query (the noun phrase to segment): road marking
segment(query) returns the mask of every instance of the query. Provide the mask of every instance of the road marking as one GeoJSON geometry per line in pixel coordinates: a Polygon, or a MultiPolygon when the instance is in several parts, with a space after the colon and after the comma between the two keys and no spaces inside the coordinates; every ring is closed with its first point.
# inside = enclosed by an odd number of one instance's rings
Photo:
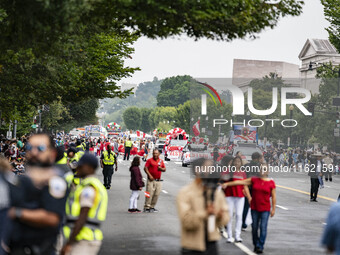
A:
{"type": "Polygon", "coordinates": [[[331,188],[331,186],[324,185],[324,187],[329,188],[331,188]]]}
{"type": "Polygon", "coordinates": [[[297,182],[304,183],[307,181],[297,180],[297,182]]]}
{"type": "Polygon", "coordinates": [[[182,173],[185,173],[185,171],[182,171],[182,173]]]}
{"type": "Polygon", "coordinates": [[[169,193],[165,190],[162,190],[163,193],[167,194],[169,193]]]}
{"type": "MultiPolygon", "coordinates": [[[[293,191],[308,195],[311,195],[309,194],[311,193],[307,192],[300,190],[284,186],[280,185],[276,185],[277,187],[293,191]]],[[[324,196],[322,196],[318,195],[318,198],[321,198],[329,201],[336,202],[338,201],[335,199],[334,199],[324,196]]]]}
{"type": "Polygon", "coordinates": [[[327,225],[327,223],[322,223],[323,225],[327,225]]]}
{"type": "Polygon", "coordinates": [[[234,243],[235,245],[236,246],[241,250],[247,254],[250,255],[255,255],[255,253],[253,252],[247,247],[241,243],[234,243]]]}
{"type": "Polygon", "coordinates": [[[173,163],[180,165],[183,163],[181,162],[176,162],[176,161],[173,163]]]}
{"type": "Polygon", "coordinates": [[[288,208],[278,205],[275,206],[284,210],[288,210],[288,208]]]}

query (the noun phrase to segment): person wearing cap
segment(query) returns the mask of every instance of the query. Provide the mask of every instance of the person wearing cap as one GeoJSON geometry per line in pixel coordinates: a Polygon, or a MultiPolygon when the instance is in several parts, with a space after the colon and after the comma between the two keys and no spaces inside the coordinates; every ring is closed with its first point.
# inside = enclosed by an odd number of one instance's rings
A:
{"type": "Polygon", "coordinates": [[[309,174],[311,180],[310,199],[311,202],[318,202],[317,200],[317,196],[320,183],[320,179],[321,181],[323,173],[322,173],[324,162],[323,164],[322,157],[323,156],[320,152],[316,152],[318,153],[313,154],[308,167],[309,171],[308,172],[308,176],[309,174]]]}
{"type": "Polygon", "coordinates": [[[76,145],[77,155],[78,153],[79,158],[84,154],[84,150],[85,151],[82,143],[81,140],[77,140],[76,145]]]}
{"type": "Polygon", "coordinates": [[[55,165],[62,171],[65,173],[69,172],[70,170],[70,168],[68,164],[68,159],[67,152],[65,152],[65,149],[63,145],[61,145],[57,147],[57,156],[55,165]]]}
{"type": "Polygon", "coordinates": [[[112,188],[111,187],[112,176],[114,172],[113,167],[115,164],[115,171],[119,170],[118,169],[118,166],[117,162],[116,155],[111,149],[111,145],[107,145],[107,150],[103,151],[103,152],[100,159],[101,166],[103,170],[104,182],[104,186],[108,189],[112,188]]]}
{"type": "Polygon", "coordinates": [[[77,152],[76,148],[72,147],[70,147],[67,152],[68,160],[68,165],[72,171],[74,173],[76,170],[79,159],[80,161],[79,154],[77,154],[77,152]]]}
{"type": "Polygon", "coordinates": [[[63,229],[64,236],[66,240],[66,243],[61,251],[61,255],[73,255],[84,254],[91,255],[98,254],[103,238],[103,234],[100,228],[102,223],[105,221],[107,212],[108,198],[107,191],[100,181],[96,178],[95,173],[98,166],[98,161],[95,155],[85,153],[83,157],[79,160],[77,168],[77,175],[81,180],[80,184],[76,187],[74,192],[71,192],[66,203],[66,223],[63,229]]]}

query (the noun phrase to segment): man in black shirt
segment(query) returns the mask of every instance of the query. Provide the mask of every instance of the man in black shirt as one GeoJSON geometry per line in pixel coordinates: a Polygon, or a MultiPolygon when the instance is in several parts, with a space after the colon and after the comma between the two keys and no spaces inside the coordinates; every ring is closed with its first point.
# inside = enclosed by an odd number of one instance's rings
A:
{"type": "Polygon", "coordinates": [[[47,134],[36,134],[31,137],[26,147],[27,164],[26,169],[27,176],[20,176],[16,179],[10,182],[10,187],[11,207],[8,212],[8,216],[11,221],[11,225],[7,230],[7,238],[5,239],[11,254],[19,255],[30,254],[44,254],[48,255],[53,254],[54,244],[60,229],[62,219],[64,215],[67,190],[67,185],[64,179],[60,177],[57,169],[53,167],[57,154],[53,141],[47,134]]]}

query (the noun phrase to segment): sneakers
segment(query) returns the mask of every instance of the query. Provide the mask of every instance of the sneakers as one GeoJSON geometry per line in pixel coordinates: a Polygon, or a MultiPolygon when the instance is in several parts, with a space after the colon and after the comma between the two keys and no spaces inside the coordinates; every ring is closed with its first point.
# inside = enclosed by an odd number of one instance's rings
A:
{"type": "Polygon", "coordinates": [[[136,209],[128,209],[128,212],[131,213],[141,213],[141,210],[139,210],[135,208],[136,209]]]}
{"type": "Polygon", "coordinates": [[[227,238],[227,243],[232,243],[233,242],[233,238],[227,238]]]}
{"type": "Polygon", "coordinates": [[[259,247],[255,247],[254,250],[255,253],[258,254],[262,254],[263,252],[264,251],[260,248],[259,247]]]}
{"type": "Polygon", "coordinates": [[[236,238],[235,241],[235,243],[242,243],[243,240],[240,238],[236,238]]]}
{"type": "Polygon", "coordinates": [[[224,238],[228,239],[228,235],[224,227],[222,228],[221,229],[221,234],[224,238]]]}
{"type": "Polygon", "coordinates": [[[145,207],[143,211],[145,213],[155,213],[159,212],[159,210],[154,208],[146,209],[145,207]]]}

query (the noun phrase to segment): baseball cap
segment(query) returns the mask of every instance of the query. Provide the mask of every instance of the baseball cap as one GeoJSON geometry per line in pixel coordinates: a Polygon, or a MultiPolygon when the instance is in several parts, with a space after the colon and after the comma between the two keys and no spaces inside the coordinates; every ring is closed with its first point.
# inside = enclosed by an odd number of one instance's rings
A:
{"type": "Polygon", "coordinates": [[[78,163],[78,166],[87,165],[88,165],[94,168],[95,170],[98,166],[98,161],[97,157],[89,153],[85,153],[80,159],[78,163]]]}

